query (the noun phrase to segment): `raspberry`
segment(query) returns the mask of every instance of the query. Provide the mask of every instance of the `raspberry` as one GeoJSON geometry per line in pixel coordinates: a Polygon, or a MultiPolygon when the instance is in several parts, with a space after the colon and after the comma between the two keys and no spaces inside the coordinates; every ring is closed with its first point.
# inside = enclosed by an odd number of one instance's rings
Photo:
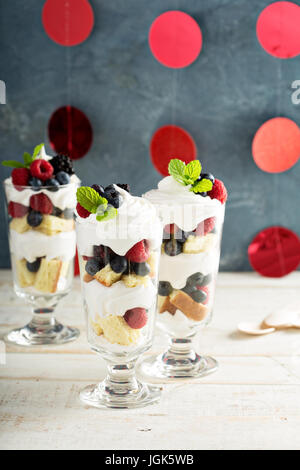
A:
{"type": "Polygon", "coordinates": [[[85,261],[89,261],[87,260],[93,259],[93,257],[84,255],[83,254],[82,259],[85,261]]]}
{"type": "Polygon", "coordinates": [[[209,287],[207,286],[196,286],[197,290],[200,290],[206,293],[207,297],[206,297],[205,301],[201,302],[205,305],[208,303],[209,299],[209,287]]]}
{"type": "Polygon", "coordinates": [[[143,328],[146,324],[148,319],[146,310],[143,308],[136,308],[128,310],[127,310],[124,316],[124,319],[127,323],[132,329],[139,329],[143,328]]]}
{"type": "Polygon", "coordinates": [[[45,181],[52,178],[53,172],[53,167],[47,160],[41,159],[36,159],[31,163],[30,168],[31,175],[43,181],[45,181]]]}
{"type": "Polygon", "coordinates": [[[90,213],[89,211],[88,211],[84,208],[78,203],[77,204],[76,209],[78,214],[80,217],[85,218],[89,217],[90,213]]]}
{"type": "Polygon", "coordinates": [[[43,214],[51,214],[53,210],[53,205],[51,201],[45,194],[41,193],[31,196],[30,201],[30,207],[34,210],[42,213],[43,214]]]}
{"type": "Polygon", "coordinates": [[[126,254],[126,258],[130,261],[139,263],[144,262],[149,258],[149,249],[147,240],[142,240],[134,245],[126,254]]]}
{"type": "Polygon", "coordinates": [[[11,178],[12,176],[12,181],[15,187],[18,191],[22,191],[23,188],[20,188],[20,186],[27,186],[29,181],[30,173],[28,169],[24,168],[16,168],[12,170],[11,178]]]}
{"type": "Polygon", "coordinates": [[[8,207],[8,212],[11,217],[16,218],[22,217],[28,213],[29,209],[29,208],[21,204],[10,201],[8,207]]]}
{"type": "Polygon", "coordinates": [[[213,199],[217,199],[223,204],[226,202],[227,198],[227,192],[226,188],[224,184],[221,180],[216,179],[214,184],[212,190],[207,193],[210,198],[213,199]]]}
{"type": "Polygon", "coordinates": [[[195,231],[193,232],[198,236],[204,236],[211,232],[214,228],[216,220],[215,216],[207,219],[202,222],[199,223],[195,231]]]}

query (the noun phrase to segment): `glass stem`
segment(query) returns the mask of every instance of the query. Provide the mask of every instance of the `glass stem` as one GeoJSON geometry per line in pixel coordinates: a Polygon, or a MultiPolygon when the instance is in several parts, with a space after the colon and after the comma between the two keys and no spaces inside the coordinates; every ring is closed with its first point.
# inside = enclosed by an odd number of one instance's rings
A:
{"type": "Polygon", "coordinates": [[[198,357],[196,353],[193,348],[193,343],[191,338],[171,338],[170,342],[170,346],[168,350],[163,354],[162,359],[165,365],[168,366],[182,368],[193,366],[198,357]]]}
{"type": "Polygon", "coordinates": [[[135,375],[135,361],[125,364],[108,364],[108,374],[105,380],[101,385],[104,387],[104,391],[110,396],[122,397],[123,396],[134,395],[139,393],[139,387],[138,382],[135,375]]]}
{"type": "Polygon", "coordinates": [[[39,308],[37,309],[32,309],[32,318],[29,327],[35,330],[37,330],[41,333],[46,332],[51,329],[56,325],[56,322],[54,314],[55,308],[39,308]]]}

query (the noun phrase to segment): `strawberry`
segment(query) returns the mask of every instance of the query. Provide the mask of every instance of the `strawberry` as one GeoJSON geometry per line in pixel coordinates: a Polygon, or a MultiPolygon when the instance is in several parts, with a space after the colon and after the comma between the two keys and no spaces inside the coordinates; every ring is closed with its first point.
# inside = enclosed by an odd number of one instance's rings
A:
{"type": "Polygon", "coordinates": [[[149,258],[149,250],[148,241],[146,240],[141,240],[141,241],[137,243],[126,253],[125,257],[130,261],[139,263],[144,262],[149,258]]]}
{"type": "Polygon", "coordinates": [[[214,228],[216,220],[215,216],[210,218],[206,219],[205,218],[204,222],[200,222],[194,232],[197,236],[204,236],[211,232],[214,228]]]}

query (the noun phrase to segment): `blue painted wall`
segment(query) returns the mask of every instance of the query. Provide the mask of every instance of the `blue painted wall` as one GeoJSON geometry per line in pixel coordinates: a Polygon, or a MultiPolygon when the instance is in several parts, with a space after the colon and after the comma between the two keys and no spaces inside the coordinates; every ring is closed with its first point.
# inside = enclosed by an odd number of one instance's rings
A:
{"type": "MultiPolygon", "coordinates": [[[[292,82],[300,77],[300,57],[289,60],[278,60],[265,53],[258,44],[255,33],[256,20],[261,10],[271,2],[262,0],[154,0],[150,2],[139,0],[91,0],[95,15],[95,27],[92,34],[86,42],[74,48],[63,48],[51,41],[43,30],[41,20],[42,0],[0,0],[0,78],[7,83],[7,105],[0,105],[0,139],[1,159],[20,158],[24,150],[31,151],[35,144],[47,140],[47,123],[50,115],[56,108],[69,103],[83,110],[90,118],[94,131],[94,144],[87,157],[75,163],[75,168],[85,184],[99,182],[106,184],[118,180],[128,181],[137,195],[156,185],[160,177],[152,167],[148,154],[148,145],[153,132],[162,125],[174,123],[184,127],[192,134],[197,144],[200,159],[204,167],[224,180],[230,193],[223,242],[223,254],[221,264],[222,270],[248,270],[247,247],[253,236],[264,227],[274,224],[281,224],[300,233],[299,201],[300,187],[300,163],[283,175],[269,175],[262,172],[255,166],[251,156],[251,143],[254,133],[265,120],[278,115],[290,117],[300,124],[300,107],[292,104],[292,82]],[[147,34],[152,21],[160,14],[168,9],[180,9],[190,14],[198,21],[203,33],[204,45],[198,60],[186,69],[174,71],[161,66],[152,56],[148,47],[147,34]]],[[[0,267],[8,267],[9,259],[4,214],[2,210],[0,222],[0,267]]],[[[8,175],[8,169],[1,168],[1,179],[8,175]]]]}

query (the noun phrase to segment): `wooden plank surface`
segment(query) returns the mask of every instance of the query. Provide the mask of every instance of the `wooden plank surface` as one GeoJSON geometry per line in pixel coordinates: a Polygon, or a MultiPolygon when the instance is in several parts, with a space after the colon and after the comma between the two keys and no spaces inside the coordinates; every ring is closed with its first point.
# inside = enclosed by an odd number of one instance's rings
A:
{"type": "MultiPolygon", "coordinates": [[[[84,319],[81,310],[80,286],[76,279],[73,293],[59,305],[58,316],[63,321],[80,328],[82,335],[76,342],[58,347],[41,347],[26,349],[7,346],[6,364],[0,364],[0,449],[158,449],[300,449],[300,330],[281,331],[266,337],[248,337],[237,332],[236,325],[241,320],[259,321],[278,307],[299,299],[300,287],[300,273],[295,273],[283,279],[277,280],[260,278],[254,274],[227,274],[219,276],[213,323],[197,337],[198,351],[215,355],[221,366],[215,374],[196,381],[187,380],[165,385],[161,403],[139,410],[95,410],[82,405],[78,398],[79,391],[88,384],[101,380],[105,374],[105,363],[89,350],[85,337],[84,319]]],[[[28,307],[15,297],[11,285],[11,277],[9,271],[0,271],[0,336],[16,325],[23,325],[30,317],[28,307]]],[[[151,353],[161,351],[166,345],[166,338],[157,333],[151,353]]]]}

